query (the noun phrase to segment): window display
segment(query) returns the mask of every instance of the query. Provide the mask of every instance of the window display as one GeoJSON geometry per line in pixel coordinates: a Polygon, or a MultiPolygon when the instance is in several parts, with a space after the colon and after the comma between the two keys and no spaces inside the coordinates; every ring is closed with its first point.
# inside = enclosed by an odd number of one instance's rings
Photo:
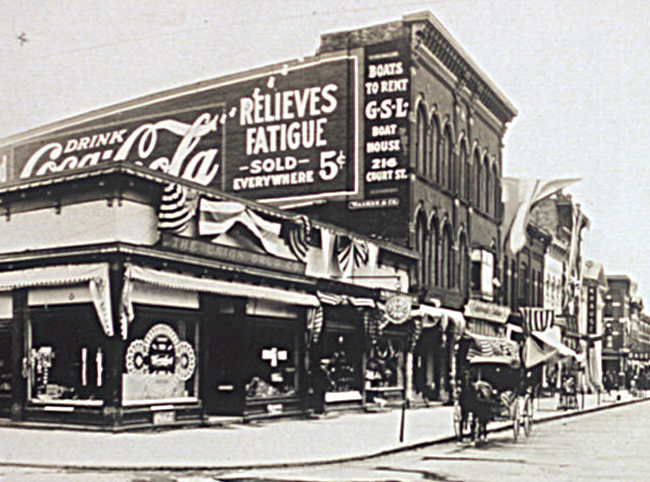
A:
{"type": "Polygon", "coordinates": [[[255,357],[252,372],[245,387],[246,396],[253,399],[291,396],[296,395],[297,385],[297,334],[291,329],[281,329],[264,326],[254,326],[253,331],[253,353],[255,357]]]}
{"type": "Polygon", "coordinates": [[[360,355],[360,349],[354,342],[352,334],[343,334],[327,333],[325,337],[325,344],[321,363],[325,370],[329,378],[330,392],[342,392],[360,389],[359,377],[360,355]]]}
{"type": "Polygon", "coordinates": [[[366,378],[367,386],[372,387],[395,387],[399,385],[398,378],[401,354],[396,348],[393,342],[387,338],[381,338],[371,348],[366,368],[366,378]]]}
{"type": "Polygon", "coordinates": [[[155,322],[147,330],[142,338],[137,338],[130,341],[127,348],[125,358],[125,373],[123,377],[123,402],[127,402],[178,399],[187,399],[195,396],[195,386],[194,381],[197,361],[194,346],[195,335],[192,330],[187,330],[187,323],[183,321],[177,321],[173,327],[171,322],[155,322]]]}
{"type": "Polygon", "coordinates": [[[59,401],[101,404],[104,385],[103,375],[104,369],[104,360],[103,351],[100,341],[105,337],[96,318],[94,310],[79,307],[76,311],[65,308],[53,308],[36,310],[29,324],[27,356],[23,359],[23,374],[28,380],[28,396],[31,401],[49,403],[59,401]]]}
{"type": "Polygon", "coordinates": [[[11,324],[10,322],[0,322],[0,397],[10,397],[12,388],[11,384],[12,380],[12,347],[11,324]]]}

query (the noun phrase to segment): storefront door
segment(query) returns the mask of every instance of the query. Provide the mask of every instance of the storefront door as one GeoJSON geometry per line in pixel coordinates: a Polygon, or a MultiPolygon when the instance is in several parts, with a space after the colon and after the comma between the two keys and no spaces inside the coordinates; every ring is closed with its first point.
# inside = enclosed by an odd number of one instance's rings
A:
{"type": "Polygon", "coordinates": [[[11,321],[0,321],[0,416],[5,417],[10,415],[11,406],[12,388],[12,326],[11,321]]]}
{"type": "Polygon", "coordinates": [[[246,354],[248,345],[244,321],[244,307],[243,300],[231,300],[209,296],[205,296],[202,301],[204,318],[203,323],[203,338],[201,351],[203,355],[203,373],[201,379],[201,396],[204,409],[208,415],[241,415],[244,410],[244,382],[242,374],[247,363],[246,354]]]}

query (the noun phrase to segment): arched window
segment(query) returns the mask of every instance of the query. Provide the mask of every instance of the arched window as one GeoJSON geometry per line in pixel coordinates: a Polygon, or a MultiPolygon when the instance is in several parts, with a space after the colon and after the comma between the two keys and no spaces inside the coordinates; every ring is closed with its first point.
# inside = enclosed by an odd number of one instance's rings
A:
{"type": "Polygon", "coordinates": [[[430,261],[429,272],[429,279],[430,285],[438,286],[439,282],[439,249],[438,251],[439,244],[437,220],[434,218],[429,229],[429,257],[430,261]]]}
{"type": "Polygon", "coordinates": [[[494,206],[493,210],[495,217],[499,217],[501,213],[501,184],[496,165],[493,166],[492,176],[494,188],[494,206]]]}
{"type": "Polygon", "coordinates": [[[455,165],[454,144],[451,128],[448,124],[445,128],[445,157],[447,165],[446,181],[446,185],[452,192],[455,188],[455,165]]]}
{"type": "Polygon", "coordinates": [[[467,293],[467,287],[468,251],[465,233],[463,232],[460,237],[459,241],[458,280],[459,287],[462,295],[465,296],[467,293]]]}
{"type": "Polygon", "coordinates": [[[425,169],[426,140],[427,124],[426,113],[423,107],[421,105],[417,113],[416,136],[415,143],[416,165],[416,169],[419,174],[423,174],[425,169]]]}
{"type": "Polygon", "coordinates": [[[458,189],[460,196],[466,199],[468,198],[467,187],[468,168],[469,166],[467,158],[466,143],[463,141],[460,146],[459,155],[460,155],[459,164],[459,187],[458,189]]]}
{"type": "Polygon", "coordinates": [[[481,210],[482,194],[481,184],[482,174],[482,169],[480,157],[478,151],[475,151],[474,156],[474,177],[473,184],[475,185],[474,196],[474,203],[477,210],[481,210]]]}
{"type": "Polygon", "coordinates": [[[527,306],[529,299],[528,292],[529,294],[529,281],[530,283],[528,265],[523,261],[520,266],[519,277],[518,281],[519,287],[519,295],[518,300],[520,306],[527,306]]]}
{"type": "Polygon", "coordinates": [[[507,256],[504,256],[503,264],[502,281],[502,288],[501,293],[502,301],[506,306],[510,305],[509,294],[510,275],[509,270],[509,260],[507,256]]]}
{"type": "Polygon", "coordinates": [[[485,212],[489,214],[492,206],[491,202],[492,194],[492,186],[491,179],[490,164],[489,159],[485,155],[482,170],[484,179],[482,180],[484,191],[484,198],[485,196],[484,205],[485,212]]]}
{"type": "Polygon", "coordinates": [[[448,238],[446,235],[446,225],[442,233],[440,248],[440,286],[446,287],[447,273],[447,262],[448,242],[448,238]]]}
{"type": "Polygon", "coordinates": [[[453,287],[453,269],[454,263],[453,250],[453,246],[450,229],[448,224],[446,224],[443,229],[442,236],[440,254],[441,252],[441,285],[445,288],[449,288],[453,287]]]}
{"type": "Polygon", "coordinates": [[[437,181],[439,174],[439,159],[438,152],[440,139],[438,123],[436,118],[432,116],[430,124],[428,146],[428,176],[437,181]]]}
{"type": "Polygon", "coordinates": [[[438,144],[438,177],[437,181],[444,186],[447,184],[447,136],[443,133],[440,137],[440,141],[438,144]]]}
{"type": "Polygon", "coordinates": [[[421,258],[418,267],[418,283],[420,287],[426,285],[426,255],[425,250],[427,234],[426,225],[426,221],[423,213],[420,213],[417,218],[416,227],[416,251],[420,254],[421,258]]]}
{"type": "Polygon", "coordinates": [[[516,260],[512,259],[510,262],[510,305],[513,309],[516,305],[517,283],[518,282],[516,260]]]}

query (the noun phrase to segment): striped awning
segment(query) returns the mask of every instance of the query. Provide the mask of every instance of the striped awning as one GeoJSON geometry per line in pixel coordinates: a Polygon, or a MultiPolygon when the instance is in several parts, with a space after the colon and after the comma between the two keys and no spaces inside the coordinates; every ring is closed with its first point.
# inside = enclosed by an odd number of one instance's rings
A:
{"type": "Polygon", "coordinates": [[[344,294],[338,294],[319,291],[317,293],[318,300],[323,304],[334,306],[345,304],[349,304],[356,307],[376,308],[376,304],[375,300],[371,298],[361,297],[356,297],[344,294]]]}
{"type": "Polygon", "coordinates": [[[0,291],[8,291],[23,288],[46,287],[62,286],[88,283],[89,289],[96,312],[104,333],[110,337],[114,335],[113,322],[110,300],[109,271],[108,263],[90,263],[92,264],[62,265],[41,267],[10,271],[0,272],[0,291]]]}
{"type": "Polygon", "coordinates": [[[482,363],[506,363],[510,365],[515,365],[519,363],[519,345],[514,341],[505,338],[471,334],[470,336],[472,342],[468,350],[466,358],[471,364],[482,363]]]}
{"type": "Polygon", "coordinates": [[[126,264],[126,276],[131,279],[151,284],[174,289],[212,293],[240,297],[263,299],[273,301],[281,301],[288,304],[316,307],[320,305],[317,297],[312,294],[280,288],[256,285],[247,283],[196,277],[190,275],[147,268],[130,264],[126,264]]]}

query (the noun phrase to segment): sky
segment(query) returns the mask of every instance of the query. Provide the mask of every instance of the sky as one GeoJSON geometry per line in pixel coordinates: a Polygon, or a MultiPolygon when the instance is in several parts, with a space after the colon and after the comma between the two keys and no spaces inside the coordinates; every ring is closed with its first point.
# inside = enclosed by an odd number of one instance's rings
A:
{"type": "Polygon", "coordinates": [[[518,116],[510,124],[504,140],[504,175],[533,178],[580,177],[582,181],[567,189],[592,222],[584,244],[586,256],[604,265],[607,274],[626,274],[637,282],[646,305],[650,308],[650,257],[645,242],[650,232],[650,170],[647,166],[650,149],[650,23],[650,2],[630,0],[608,1],[586,0],[436,0],[428,1],[328,0],[244,0],[126,1],[108,0],[23,1],[0,0],[0,138],[111,104],[169,88],[273,63],[315,54],[321,33],[355,28],[398,19],[409,13],[431,11],[518,110],[518,116]]]}

